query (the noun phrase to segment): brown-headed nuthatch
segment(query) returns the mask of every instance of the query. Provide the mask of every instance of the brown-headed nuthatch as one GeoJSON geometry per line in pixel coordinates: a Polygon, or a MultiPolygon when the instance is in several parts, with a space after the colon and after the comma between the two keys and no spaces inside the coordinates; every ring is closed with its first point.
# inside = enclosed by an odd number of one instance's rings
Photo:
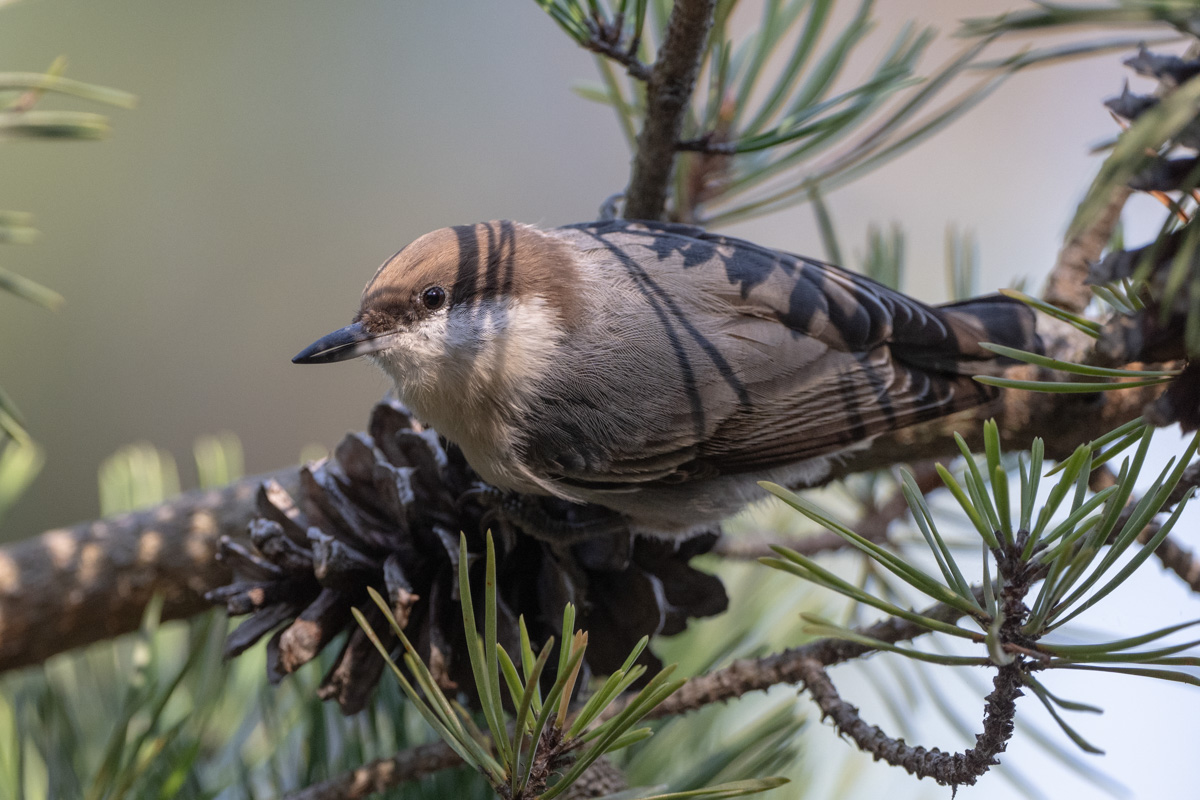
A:
{"type": "Polygon", "coordinates": [[[970,379],[996,358],[979,344],[988,341],[1028,350],[1039,349],[1032,313],[1023,305],[995,295],[933,308],[856,273],[693,227],[655,222],[605,221],[546,230],[503,221],[441,229],[421,237],[387,261],[368,282],[354,323],[320,339],[295,357],[296,363],[324,363],[368,355],[394,380],[399,397],[418,417],[460,447],[470,465],[489,483],[506,490],[604,506],[625,515],[633,530],[671,537],[713,525],[762,495],[758,479],[795,487],[811,485],[828,475],[832,459],[886,432],[994,401],[997,391],[970,379]]]}

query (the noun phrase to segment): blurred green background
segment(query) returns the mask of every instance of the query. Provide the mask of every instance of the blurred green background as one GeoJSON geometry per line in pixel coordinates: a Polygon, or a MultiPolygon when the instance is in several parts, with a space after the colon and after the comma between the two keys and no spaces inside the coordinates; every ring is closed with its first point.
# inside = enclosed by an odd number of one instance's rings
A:
{"type": "MultiPolygon", "coordinates": [[[[63,292],[68,303],[55,314],[7,296],[0,299],[0,382],[24,412],[31,432],[47,451],[44,471],[2,525],[7,540],[96,515],[96,466],[123,443],[146,439],[180,457],[184,486],[192,484],[186,452],[198,434],[227,429],[242,437],[250,473],[294,462],[306,443],[334,444],[344,432],[361,427],[371,403],[387,388],[383,377],[361,362],[317,368],[292,366],[289,358],[317,336],[349,321],[364,283],[381,261],[422,232],[445,225],[500,217],[553,225],[593,218],[601,201],[626,184],[629,157],[610,111],[573,95],[571,86],[595,80],[593,65],[529,0],[331,3],[272,0],[187,3],[156,0],[31,0],[0,9],[3,69],[41,71],[60,53],[70,58],[67,76],[129,90],[140,98],[135,111],[97,108],[111,117],[114,134],[104,142],[4,142],[0,207],[32,211],[43,236],[34,246],[2,250],[3,265],[63,292]]],[[[861,254],[866,223],[899,221],[909,236],[908,289],[931,301],[944,298],[942,236],[948,221],[976,230],[985,268],[984,289],[1043,274],[1054,256],[1065,220],[1095,166],[1086,146],[1116,129],[1098,101],[1118,88],[1126,73],[1112,56],[1020,75],[945,135],[828,199],[846,251],[861,254]]],[[[881,43],[910,17],[953,31],[956,15],[997,12],[1012,3],[911,2],[879,4],[881,43]]],[[[823,255],[807,207],[730,229],[772,245],[823,255]]],[[[958,43],[938,42],[930,65],[956,51],[958,43]]],[[[745,24],[757,21],[750,2],[745,24]]]]}

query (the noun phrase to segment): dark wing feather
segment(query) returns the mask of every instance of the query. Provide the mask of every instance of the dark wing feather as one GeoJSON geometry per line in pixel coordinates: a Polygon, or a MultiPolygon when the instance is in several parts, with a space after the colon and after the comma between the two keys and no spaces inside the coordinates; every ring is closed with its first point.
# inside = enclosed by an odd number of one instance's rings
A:
{"type": "MultiPolygon", "coordinates": [[[[614,267],[644,272],[650,282],[671,291],[673,317],[663,322],[679,332],[692,332],[691,359],[707,382],[699,387],[706,417],[698,424],[694,413],[659,414],[667,428],[652,442],[633,439],[612,444],[603,463],[575,463],[565,455],[567,441],[533,454],[552,476],[568,486],[616,490],[769,469],[833,453],[878,434],[981,405],[996,397],[996,391],[970,380],[993,355],[978,346],[981,338],[1036,350],[1031,314],[1023,306],[995,297],[942,309],[931,307],[865,277],[825,264],[687,226],[614,220],[562,229],[577,248],[611,253],[614,267]],[[700,340],[686,316],[716,309],[728,316],[718,336],[700,340]]],[[[670,359],[648,352],[646,358],[657,358],[669,369],[670,359]]]]}
{"type": "Polygon", "coordinates": [[[755,413],[733,414],[698,451],[696,467],[708,466],[725,475],[772,468],[835,452],[879,434],[981,405],[996,397],[994,391],[966,376],[925,373],[896,362],[882,349],[860,359],[860,367],[835,378],[822,380],[781,396],[762,397],[755,413]]]}

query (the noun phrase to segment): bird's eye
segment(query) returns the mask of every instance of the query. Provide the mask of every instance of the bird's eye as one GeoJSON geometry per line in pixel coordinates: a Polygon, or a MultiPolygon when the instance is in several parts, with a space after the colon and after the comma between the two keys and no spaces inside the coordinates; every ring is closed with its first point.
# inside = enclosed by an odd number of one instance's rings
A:
{"type": "Polygon", "coordinates": [[[432,311],[439,309],[445,304],[446,298],[446,292],[441,286],[431,286],[423,291],[421,295],[421,301],[425,308],[432,311]]]}

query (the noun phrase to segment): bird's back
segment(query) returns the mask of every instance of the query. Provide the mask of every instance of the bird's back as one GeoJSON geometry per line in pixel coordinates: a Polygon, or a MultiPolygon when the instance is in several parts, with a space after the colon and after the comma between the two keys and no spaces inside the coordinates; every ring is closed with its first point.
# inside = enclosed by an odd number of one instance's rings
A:
{"type": "Polygon", "coordinates": [[[885,432],[991,402],[997,393],[968,376],[987,370],[994,356],[979,346],[980,340],[1037,350],[1032,314],[1023,305],[995,296],[935,309],[850,271],[696,228],[662,223],[612,221],[571,226],[550,232],[571,244],[606,311],[589,314],[593,321],[557,379],[542,392],[541,422],[523,447],[532,466],[553,481],[563,495],[613,505],[642,503],[634,494],[674,487],[693,496],[736,483],[737,505],[747,476],[809,475],[831,455],[885,432]],[[590,374],[601,363],[604,376],[590,374]]]}

